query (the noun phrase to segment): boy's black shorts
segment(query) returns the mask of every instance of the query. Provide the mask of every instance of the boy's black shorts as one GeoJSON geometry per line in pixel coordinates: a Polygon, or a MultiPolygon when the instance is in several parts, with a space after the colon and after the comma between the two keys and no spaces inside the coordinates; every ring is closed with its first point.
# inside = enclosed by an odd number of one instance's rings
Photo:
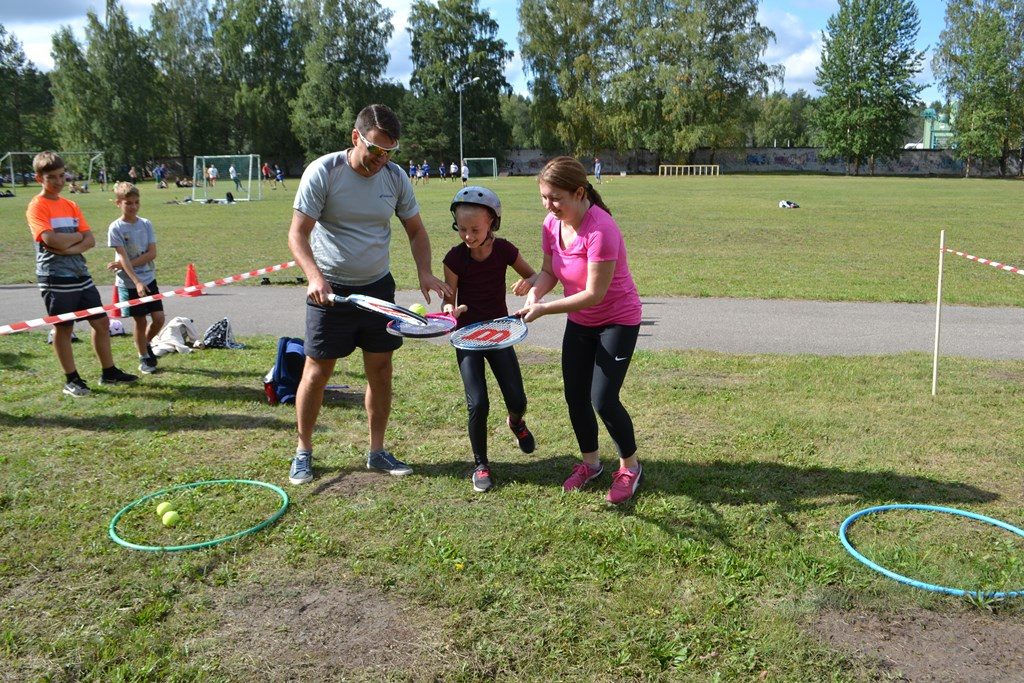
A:
{"type": "MultiPolygon", "coordinates": [[[[402,347],[402,338],[389,334],[386,329],[389,319],[379,314],[366,311],[348,303],[340,303],[330,306],[320,306],[312,303],[307,299],[305,354],[312,358],[322,360],[343,358],[348,356],[358,347],[365,352],[378,353],[390,352],[402,347]]],[[[339,296],[360,294],[394,302],[396,285],[392,275],[388,275],[369,285],[354,287],[331,283],[334,293],[339,296]]]]}
{"type": "MultiPolygon", "coordinates": [[[[101,297],[90,276],[70,277],[40,276],[38,280],[48,315],[58,315],[101,306],[103,305],[101,297]]],[[[82,319],[87,320],[93,320],[107,317],[105,311],[82,319]]],[[[73,326],[77,322],[72,320],[54,324],[61,327],[73,326]]]]}
{"type": "MultiPolygon", "coordinates": [[[[144,317],[156,312],[162,312],[164,309],[162,298],[158,300],[122,309],[124,315],[130,317],[144,317]]],[[[119,301],[127,301],[133,299],[140,298],[138,290],[134,288],[128,288],[118,285],[118,293],[119,301]]],[[[153,282],[147,285],[147,294],[143,296],[151,296],[159,293],[158,284],[155,279],[153,282]]]]}

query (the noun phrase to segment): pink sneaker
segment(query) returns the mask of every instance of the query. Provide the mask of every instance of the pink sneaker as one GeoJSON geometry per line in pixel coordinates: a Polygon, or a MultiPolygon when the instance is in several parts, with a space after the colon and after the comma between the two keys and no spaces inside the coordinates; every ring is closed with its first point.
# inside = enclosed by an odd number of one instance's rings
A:
{"type": "Polygon", "coordinates": [[[574,465],[571,475],[567,478],[563,484],[563,491],[574,491],[581,490],[587,483],[600,476],[603,472],[603,465],[595,470],[585,463],[581,462],[574,465]]]}
{"type": "Polygon", "coordinates": [[[638,470],[634,473],[627,468],[623,467],[613,474],[613,481],[607,497],[607,501],[617,505],[628,501],[634,494],[640,482],[642,475],[642,467],[638,465],[638,470]]]}

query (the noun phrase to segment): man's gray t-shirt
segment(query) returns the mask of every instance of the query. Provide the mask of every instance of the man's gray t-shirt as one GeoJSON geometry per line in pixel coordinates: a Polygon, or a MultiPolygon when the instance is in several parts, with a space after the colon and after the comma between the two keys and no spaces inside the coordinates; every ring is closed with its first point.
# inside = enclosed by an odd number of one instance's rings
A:
{"type": "Polygon", "coordinates": [[[418,215],[419,208],[410,180],[396,164],[389,162],[376,174],[368,178],[357,173],[349,164],[347,150],[326,155],[311,162],[304,172],[293,205],[294,209],[317,220],[309,240],[316,264],[328,281],[351,286],[360,286],[375,282],[390,273],[390,217],[396,216],[403,221],[418,215]]]}
{"type": "MultiPolygon", "coordinates": [[[[135,223],[128,223],[119,217],[108,226],[108,247],[123,247],[130,261],[147,252],[152,244],[156,243],[155,232],[152,223],[147,219],[138,216],[135,223]]],[[[155,261],[150,261],[145,264],[132,268],[143,284],[150,285],[155,279],[155,261]]],[[[118,270],[116,274],[117,281],[120,286],[130,289],[134,289],[134,283],[124,271],[118,270]]]]}

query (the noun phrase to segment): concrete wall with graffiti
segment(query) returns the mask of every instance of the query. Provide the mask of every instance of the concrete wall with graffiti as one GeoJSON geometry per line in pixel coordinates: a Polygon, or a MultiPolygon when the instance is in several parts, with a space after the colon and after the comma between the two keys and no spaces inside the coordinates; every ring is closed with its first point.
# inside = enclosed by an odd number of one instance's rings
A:
{"type": "MultiPolygon", "coordinates": [[[[781,173],[852,174],[854,169],[841,160],[821,156],[817,148],[748,148],[739,150],[698,150],[685,162],[657,158],[655,154],[647,152],[620,154],[609,152],[601,155],[603,175],[657,174],[659,164],[674,163],[703,164],[719,164],[721,173],[781,173]]],[[[902,150],[897,159],[875,163],[875,175],[963,177],[965,169],[964,162],[955,158],[949,150],[912,150],[902,150]]],[[[550,157],[537,150],[519,150],[508,153],[503,173],[514,175],[536,175],[550,157]]],[[[972,162],[971,176],[999,177],[1001,171],[997,162],[982,163],[972,162]]],[[[1021,175],[1020,155],[1011,155],[1006,171],[1007,176],[1021,175]]],[[[866,163],[860,167],[860,175],[869,176],[870,170],[866,163]]],[[[582,158],[583,163],[592,171],[593,158],[582,158]]]]}

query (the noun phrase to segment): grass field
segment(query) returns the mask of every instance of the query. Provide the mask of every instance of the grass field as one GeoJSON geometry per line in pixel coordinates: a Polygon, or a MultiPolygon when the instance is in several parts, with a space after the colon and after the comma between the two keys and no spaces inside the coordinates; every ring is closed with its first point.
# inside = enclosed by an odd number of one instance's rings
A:
{"type": "MultiPolygon", "coordinates": [[[[367,473],[359,362],[336,379],[352,388],[330,394],[319,425],[315,483],[288,487],[286,468],[294,443],[294,410],[266,405],[260,380],[272,361],[275,339],[245,337],[246,348],[169,357],[136,387],[99,387],[88,400],[60,397],[52,352],[35,334],[0,337],[0,435],[0,681],[485,681],[826,681],[911,680],[914,652],[944,653],[920,640],[900,658],[854,653],[821,637],[830,619],[941,620],[956,639],[981,620],[991,640],[977,645],[994,680],[1010,680],[1022,670],[1013,645],[1024,627],[1021,601],[966,600],[913,589],[879,576],[850,558],[837,539],[838,524],[858,509],[893,502],[958,507],[1022,525],[1024,362],[946,359],[942,396],[926,395],[928,363],[917,354],[859,358],[643,351],[634,360],[623,396],[635,421],[647,478],[636,501],[620,510],[605,507],[606,481],[579,495],[562,495],[560,485],[577,454],[562,400],[557,352],[524,346],[520,355],[539,447],[533,455],[520,454],[494,406],[491,456],[498,487],[485,497],[472,491],[461,382],[450,349],[437,342],[410,343],[396,355],[395,406],[387,444],[417,472],[399,480],[367,473]],[[117,511],[149,493],[178,484],[213,479],[252,479],[285,486],[292,504],[276,525],[228,544],[171,554],[128,550],[110,540],[106,528],[117,511]]],[[[601,190],[623,226],[642,294],[892,301],[933,301],[940,228],[950,247],[1024,266],[1017,216],[1023,185],[1015,182],[726,176],[680,179],[616,178],[601,190]],[[804,207],[790,212],[776,208],[783,197],[804,207]]],[[[930,583],[972,590],[1024,590],[1024,540],[965,519],[927,513],[896,513],[858,521],[850,535],[860,551],[896,572],[930,583]]],[[[206,280],[289,260],[284,240],[293,192],[274,192],[262,203],[200,206],[161,204],[175,193],[145,189],[142,213],[157,225],[164,288],[181,281],[190,262],[206,280]]],[[[278,502],[271,492],[225,487],[175,497],[185,521],[166,530],[148,504],[125,516],[118,532],[141,545],[187,544],[245,529],[272,513],[278,502]]],[[[1018,277],[959,259],[947,262],[947,302],[1017,305],[1018,277]]],[[[536,261],[541,210],[532,178],[493,182],[507,208],[502,231],[536,261]]],[[[21,198],[0,200],[0,282],[31,282],[31,248],[21,198]]],[[[438,260],[453,240],[446,206],[456,186],[434,181],[418,191],[438,260]]],[[[87,218],[98,231],[116,214],[109,193],[80,197],[87,218]]],[[[399,242],[394,250],[399,286],[413,286],[408,250],[399,242]]],[[[131,355],[129,338],[115,338],[115,357],[131,355]]],[[[78,344],[75,356],[92,365],[86,344],[78,344]]]]}
{"type": "MultiPolygon", "coordinates": [[[[626,234],[630,261],[642,296],[708,296],[865,301],[927,302],[935,299],[939,232],[945,228],[947,246],[1024,268],[1024,251],[1019,214],[1024,195],[1024,182],[952,179],[852,178],[813,176],[722,176],[690,178],[615,177],[599,188],[626,234]],[[795,200],[802,209],[779,210],[779,199],[795,200]]],[[[285,240],[297,180],[292,179],[288,191],[264,191],[265,201],[230,205],[177,205],[164,202],[185,198],[177,189],[155,190],[150,183],[143,187],[141,215],[153,220],[159,240],[158,270],[162,286],[183,282],[187,264],[194,263],[201,280],[206,281],[291,260],[285,240]]],[[[500,195],[504,208],[502,235],[513,241],[533,264],[540,261],[539,226],[543,218],[535,178],[515,177],[486,182],[500,195]]],[[[977,305],[1019,305],[1021,298],[1016,276],[994,277],[995,272],[953,257],[943,295],[946,302],[977,305]]],[[[23,215],[30,194],[22,189],[20,197],[0,199],[0,284],[34,281],[32,247],[23,215]]],[[[455,241],[448,206],[459,185],[435,180],[416,189],[434,247],[436,271],[445,252],[455,241]]],[[[106,227],[118,214],[110,192],[74,196],[104,246],[106,227]]],[[[392,253],[399,287],[412,289],[417,284],[407,246],[398,243],[392,253]]],[[[91,256],[93,271],[106,258],[109,252],[103,247],[91,256]]]]}

